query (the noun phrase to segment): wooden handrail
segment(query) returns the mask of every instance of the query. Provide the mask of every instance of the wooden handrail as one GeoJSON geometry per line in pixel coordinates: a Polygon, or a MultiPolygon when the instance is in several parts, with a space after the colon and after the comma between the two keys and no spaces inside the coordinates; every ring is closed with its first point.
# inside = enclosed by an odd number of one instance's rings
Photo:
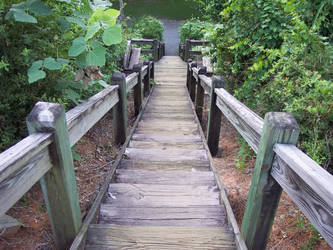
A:
{"type": "MultiPolygon", "coordinates": [[[[215,104],[243,137],[257,154],[257,159],[246,209],[242,225],[242,231],[249,249],[259,249],[265,248],[282,189],[286,192],[316,228],[332,248],[333,246],[333,176],[323,169],[308,156],[295,146],[299,131],[297,124],[291,115],[284,113],[268,113],[265,121],[249,108],[234,97],[223,88],[217,88],[213,91],[212,77],[208,77],[203,70],[200,75],[200,68],[195,62],[189,61],[188,65],[187,84],[190,95],[196,104],[196,109],[199,119],[203,108],[199,108],[203,98],[203,92],[207,93],[212,101],[214,92],[217,96],[215,104]]],[[[211,123],[214,116],[210,113],[207,123],[211,123]]],[[[216,131],[214,136],[217,141],[220,134],[216,131]]],[[[209,147],[212,152],[217,150],[213,147],[209,147]]],[[[219,129],[220,125],[215,128],[219,129]]],[[[210,109],[214,108],[214,104],[210,109]]]]}
{"type": "MultiPolygon", "coordinates": [[[[31,134],[7,150],[0,154],[0,216],[10,209],[34,184],[42,178],[46,188],[51,185],[57,185],[57,183],[48,184],[49,180],[44,175],[53,170],[53,165],[63,161],[57,158],[67,158],[64,169],[68,168],[66,164],[72,165],[71,152],[70,147],[76,144],[76,142],[110,110],[112,109],[115,115],[115,120],[120,116],[118,108],[121,100],[120,95],[120,86],[110,86],[91,97],[85,102],[68,111],[66,114],[56,113],[60,117],[59,124],[63,122],[62,128],[58,131],[58,120],[54,120],[54,125],[45,123],[46,126],[50,126],[51,130],[44,130],[47,132],[35,132],[33,126],[39,129],[38,120],[40,107],[44,107],[47,110],[41,111],[48,114],[54,110],[53,106],[60,110],[62,105],[47,103],[39,103],[37,108],[34,108],[34,116],[29,118],[31,134]],[[61,144],[68,139],[68,145],[64,148],[61,144]],[[56,135],[64,138],[55,140],[55,133],[60,133],[56,135]],[[53,150],[59,147],[58,151],[53,150]],[[55,126],[54,131],[52,126],[55,126]]],[[[144,83],[146,92],[150,90],[149,84],[150,78],[154,76],[154,61],[146,61],[144,66],[140,65],[136,65],[137,72],[131,74],[124,78],[124,98],[132,88],[138,97],[135,102],[136,113],[140,112],[142,103],[141,84],[144,83]]],[[[79,224],[70,229],[70,233],[60,227],[67,223],[71,228],[70,221],[64,221],[67,215],[62,218],[54,217],[54,211],[50,217],[52,227],[55,233],[55,241],[58,248],[64,248],[75,235],[79,224]]],[[[72,214],[81,220],[79,213],[67,211],[62,204],[53,205],[53,202],[48,202],[47,209],[55,211],[59,208],[65,209],[61,214],[72,214]]],[[[44,199],[52,201],[51,191],[44,193],[44,199]]],[[[61,193],[57,199],[68,202],[67,198],[63,198],[61,193]]],[[[62,190],[64,186],[60,187],[53,186],[53,190],[62,190]]],[[[71,191],[71,196],[77,200],[76,193],[71,191]]],[[[73,186],[68,180],[63,180],[67,185],[73,186]]],[[[59,179],[62,184],[62,175],[56,175],[59,179]]],[[[120,126],[127,125],[118,121],[120,126]]],[[[72,207],[70,200],[68,205],[72,207]]],[[[117,132],[114,137],[117,138],[117,132]]]]}

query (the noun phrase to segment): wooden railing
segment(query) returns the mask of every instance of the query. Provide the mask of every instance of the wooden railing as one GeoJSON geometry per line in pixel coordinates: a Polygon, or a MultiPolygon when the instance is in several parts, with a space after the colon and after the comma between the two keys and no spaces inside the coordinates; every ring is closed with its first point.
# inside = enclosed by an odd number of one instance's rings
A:
{"type": "Polygon", "coordinates": [[[200,50],[193,50],[192,48],[196,46],[208,46],[210,43],[210,41],[204,40],[186,40],[185,43],[181,44],[179,44],[179,55],[183,60],[187,62],[189,58],[190,59],[195,59],[195,56],[198,55],[202,55],[202,51],[200,50]]]}
{"type": "Polygon", "coordinates": [[[113,73],[111,80],[111,86],[105,89],[74,108],[65,113],[62,105],[55,103],[38,102],[27,118],[27,124],[30,135],[0,154],[0,217],[6,213],[36,182],[40,180],[54,236],[57,249],[67,249],[77,234],[82,223],[72,157],[71,147],[93,126],[108,112],[112,109],[114,117],[113,121],[114,137],[116,143],[124,143],[127,135],[127,95],[132,88],[134,96],[135,115],[140,112],[144,95],[150,93],[150,77],[153,77],[153,61],[146,61],[144,65],[135,65],[133,73],[127,76],[122,73],[113,73]]]}
{"type": "Polygon", "coordinates": [[[131,42],[132,44],[141,45],[149,45],[152,47],[149,49],[142,49],[141,52],[143,54],[151,54],[153,57],[155,62],[161,59],[165,54],[165,43],[162,42],[156,39],[132,39],[131,42]]]}
{"type": "Polygon", "coordinates": [[[293,116],[287,113],[279,112],[266,113],[264,120],[225,90],[223,77],[217,76],[210,77],[206,76],[206,67],[197,67],[196,62],[188,62],[187,85],[191,99],[195,103],[195,107],[198,118],[201,122],[205,92],[210,96],[207,132],[207,143],[212,155],[217,155],[222,112],[257,154],[252,180],[241,228],[244,238],[249,249],[264,249],[267,243],[282,190],[285,191],[328,243],[333,248],[333,176],[295,146],[299,135],[299,128],[293,116]]]}

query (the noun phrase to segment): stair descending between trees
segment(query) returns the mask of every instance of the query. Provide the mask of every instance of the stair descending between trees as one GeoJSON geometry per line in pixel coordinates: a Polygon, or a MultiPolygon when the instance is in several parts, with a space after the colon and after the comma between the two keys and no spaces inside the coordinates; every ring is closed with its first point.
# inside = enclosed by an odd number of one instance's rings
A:
{"type": "Polygon", "coordinates": [[[235,249],[234,234],[228,225],[224,205],[220,203],[219,194],[220,190],[216,184],[213,172],[210,169],[210,163],[193,109],[186,88],[186,64],[178,56],[165,56],[155,64],[155,80],[156,84],[139,123],[132,137],[120,166],[116,171],[116,178],[110,185],[105,200],[100,209],[99,224],[93,224],[89,226],[86,245],[86,249],[235,249]]]}

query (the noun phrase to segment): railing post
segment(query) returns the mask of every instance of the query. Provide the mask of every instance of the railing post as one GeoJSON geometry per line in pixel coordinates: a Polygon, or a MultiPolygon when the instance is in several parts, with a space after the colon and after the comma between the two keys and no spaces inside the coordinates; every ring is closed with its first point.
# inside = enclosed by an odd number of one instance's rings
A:
{"type": "Polygon", "coordinates": [[[270,112],[265,115],[263,131],[258,148],[257,156],[248,197],[242,223],[242,230],[246,244],[249,249],[265,249],[269,237],[275,214],[281,194],[282,189],[278,183],[273,178],[270,174],[274,156],[273,146],[277,143],[282,143],[295,145],[298,139],[299,131],[298,125],[295,119],[291,114],[279,112],[270,112]]]}
{"type": "MultiPolygon", "coordinates": [[[[196,93],[195,102],[195,107],[196,113],[200,122],[202,122],[202,116],[204,101],[204,89],[201,85],[200,80],[201,82],[200,77],[198,80],[196,93]]],[[[205,75],[207,71],[206,67],[205,66],[201,66],[198,71],[198,74],[201,75],[205,75]]]]}
{"type": "Polygon", "coordinates": [[[190,44],[190,40],[186,40],[185,44],[184,53],[184,61],[188,61],[189,58],[190,60],[189,56],[190,44]]]}
{"type": "Polygon", "coordinates": [[[162,57],[165,56],[165,43],[162,43],[162,57]]]}
{"type": "Polygon", "coordinates": [[[116,144],[120,144],[124,143],[126,139],[127,123],[127,103],[126,82],[126,78],[125,74],[119,72],[115,72],[112,74],[111,81],[111,85],[118,85],[119,87],[118,91],[119,95],[119,102],[114,106],[113,111],[113,125],[114,137],[114,141],[116,144]]]}
{"type": "Polygon", "coordinates": [[[143,79],[144,85],[144,95],[147,96],[145,95],[149,94],[150,90],[150,66],[149,68],[150,61],[146,60],[144,61],[144,65],[148,66],[147,67],[147,73],[144,77],[144,81],[143,79]]]}
{"type": "Polygon", "coordinates": [[[221,123],[221,112],[219,108],[217,107],[216,102],[216,98],[215,88],[224,88],[225,86],[225,82],[223,76],[214,76],[212,77],[211,86],[210,98],[209,111],[208,119],[207,134],[207,143],[211,153],[213,157],[217,154],[218,150],[219,138],[221,123]]]}
{"type": "Polygon", "coordinates": [[[159,41],[156,39],[154,39],[153,42],[153,51],[154,49],[153,53],[154,61],[158,61],[159,59],[159,41]]]}
{"type": "Polygon", "coordinates": [[[191,65],[190,79],[189,84],[189,91],[192,102],[195,102],[195,95],[197,82],[193,74],[193,68],[197,67],[197,63],[195,62],[191,63],[191,65]]]}
{"type": "Polygon", "coordinates": [[[186,85],[189,92],[190,89],[190,85],[191,71],[191,67],[192,59],[188,59],[187,64],[187,72],[186,85]]]}
{"type": "Polygon", "coordinates": [[[38,102],[26,119],[29,134],[37,132],[54,132],[54,147],[51,151],[52,163],[55,165],[42,177],[40,181],[54,237],[57,249],[68,249],[79,230],[82,221],[80,209],[74,169],[71,149],[70,145],[65,112],[62,105],[56,103],[38,102]]]}
{"type": "Polygon", "coordinates": [[[143,98],[142,91],[142,65],[140,64],[136,64],[133,68],[134,72],[137,72],[138,74],[138,82],[134,87],[134,102],[135,116],[136,116],[140,113],[142,106],[142,96],[143,98]]]}
{"type": "Polygon", "coordinates": [[[152,79],[154,79],[154,58],[152,57],[148,60],[151,62],[150,77],[152,79]]]}

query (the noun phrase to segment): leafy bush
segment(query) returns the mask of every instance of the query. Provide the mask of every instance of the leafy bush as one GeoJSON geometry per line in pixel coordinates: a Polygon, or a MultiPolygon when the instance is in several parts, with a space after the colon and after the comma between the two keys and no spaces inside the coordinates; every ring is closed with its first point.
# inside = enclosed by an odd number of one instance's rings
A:
{"type": "Polygon", "coordinates": [[[120,27],[116,23],[116,19],[119,13],[117,10],[109,9],[107,5],[94,5],[92,0],[89,5],[87,0],[57,1],[50,1],[32,0],[20,2],[16,0],[6,0],[0,2],[0,79],[1,83],[0,100],[0,152],[11,145],[26,136],[25,118],[37,101],[43,101],[58,102],[64,104],[67,109],[75,105],[84,99],[103,89],[111,73],[119,68],[122,55],[126,45],[125,41],[121,42],[122,36],[120,27]],[[75,81],[75,75],[87,66],[106,66],[102,69],[105,77],[90,82],[88,86],[84,86],[81,80],[75,81]]]}
{"type": "MultiPolygon", "coordinates": [[[[256,0],[252,1],[240,0],[232,0],[230,1],[220,1],[224,9],[218,14],[207,7],[205,8],[210,12],[205,15],[211,20],[219,21],[208,32],[213,43],[210,52],[216,65],[217,72],[226,76],[229,90],[249,106],[255,109],[262,114],[271,111],[283,111],[292,113],[297,119],[301,129],[300,140],[300,147],[321,165],[333,171],[332,161],[333,121],[333,84],[332,80],[333,74],[332,61],[333,57],[332,38],[333,25],[331,21],[333,13],[333,4],[329,1],[298,1],[256,0]]],[[[209,0],[207,6],[216,4],[216,0],[209,0]]]]}
{"type": "Polygon", "coordinates": [[[193,18],[184,22],[180,27],[180,42],[183,43],[188,39],[199,40],[200,40],[204,39],[205,33],[208,28],[212,26],[212,24],[210,22],[202,21],[198,19],[194,18],[193,18]]]}
{"type": "Polygon", "coordinates": [[[140,33],[143,38],[150,39],[157,39],[161,41],[163,36],[164,27],[162,22],[151,16],[145,16],[141,18],[140,18],[138,22],[135,24],[134,29],[136,29],[138,33],[140,33]]]}

